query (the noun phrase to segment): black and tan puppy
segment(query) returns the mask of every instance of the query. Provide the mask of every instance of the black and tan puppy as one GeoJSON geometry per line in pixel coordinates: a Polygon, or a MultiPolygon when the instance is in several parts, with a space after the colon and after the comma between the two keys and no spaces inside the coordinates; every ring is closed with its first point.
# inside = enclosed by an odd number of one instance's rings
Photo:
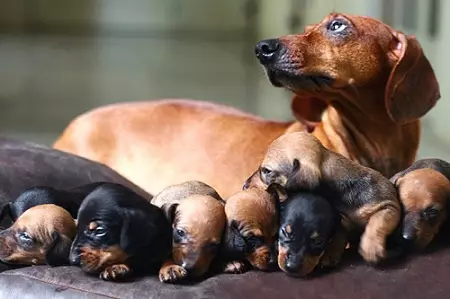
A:
{"type": "Polygon", "coordinates": [[[10,228],[0,232],[0,260],[5,263],[24,265],[34,265],[47,264],[53,266],[65,265],[69,264],[69,253],[72,242],[76,232],[75,221],[65,209],[51,204],[45,204],[30,208],[23,213],[14,223],[10,228]]]}
{"type": "Polygon", "coordinates": [[[85,198],[79,210],[78,215],[77,233],[70,252],[70,262],[74,265],[79,265],[86,273],[97,274],[104,280],[121,280],[129,278],[133,272],[138,273],[150,273],[158,270],[171,253],[171,227],[162,210],[150,203],[130,189],[119,184],[105,183],[97,188],[85,198]]]}
{"type": "Polygon", "coordinates": [[[283,189],[277,184],[271,184],[265,189],[251,187],[236,193],[226,200],[225,208],[225,212],[227,219],[227,227],[225,232],[224,243],[221,254],[221,260],[225,262],[224,272],[229,273],[242,273],[246,270],[248,262],[253,267],[259,270],[266,271],[272,269],[276,264],[277,253],[275,248],[277,239],[276,239],[279,227],[279,201],[284,199],[286,195],[283,189]]]}
{"type": "Polygon", "coordinates": [[[329,267],[337,265],[346,246],[346,236],[341,226],[340,215],[325,198],[310,193],[300,192],[296,192],[288,197],[286,200],[281,202],[280,225],[278,247],[278,264],[281,270],[289,275],[296,276],[305,276],[311,273],[319,265],[325,267],[329,267]]]}
{"type": "Polygon", "coordinates": [[[163,282],[169,282],[173,283],[181,280],[189,276],[197,278],[205,274],[208,270],[213,260],[218,252],[226,222],[224,206],[224,202],[217,192],[213,188],[206,184],[198,181],[188,181],[183,183],[167,187],[152,199],[152,203],[157,206],[162,208],[168,219],[172,224],[173,233],[172,250],[172,258],[166,261],[160,270],[159,279],[163,282]]]}
{"type": "Polygon", "coordinates": [[[450,199],[450,164],[445,161],[438,159],[424,159],[417,161],[404,171],[400,172],[392,177],[391,181],[398,190],[398,195],[404,209],[404,214],[401,235],[406,244],[412,244],[415,249],[424,249],[435,237],[447,219],[450,199]]]}
{"type": "Polygon", "coordinates": [[[8,215],[12,221],[16,221],[18,217],[30,208],[38,205],[49,204],[53,204],[61,207],[68,211],[74,219],[77,217],[78,210],[84,198],[97,187],[105,182],[98,182],[89,184],[66,190],[58,189],[48,186],[38,186],[27,189],[20,194],[16,199],[3,205],[0,211],[0,222],[8,215]]]}
{"type": "Polygon", "coordinates": [[[317,138],[307,133],[297,132],[283,135],[274,141],[269,147],[260,168],[247,180],[246,186],[257,186],[278,183],[285,187],[288,192],[301,189],[314,191],[328,199],[344,218],[347,231],[354,233],[360,230],[362,234],[359,246],[359,252],[368,263],[377,263],[386,257],[386,239],[395,229],[400,222],[401,214],[401,209],[396,190],[391,182],[377,171],[363,166],[325,148],[317,138]]]}

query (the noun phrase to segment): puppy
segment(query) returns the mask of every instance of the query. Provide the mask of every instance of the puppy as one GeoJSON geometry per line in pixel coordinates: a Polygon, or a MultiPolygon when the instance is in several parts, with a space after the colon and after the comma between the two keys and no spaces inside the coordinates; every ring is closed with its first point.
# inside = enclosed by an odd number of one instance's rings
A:
{"type": "Polygon", "coordinates": [[[286,197],[284,190],[277,184],[271,184],[265,189],[251,187],[241,191],[228,198],[225,205],[225,212],[227,219],[227,228],[225,234],[224,246],[221,255],[221,259],[225,265],[224,272],[229,273],[243,273],[247,267],[247,261],[254,268],[264,271],[270,270],[276,263],[276,252],[275,248],[277,235],[279,227],[279,209],[278,202],[286,197]]]}
{"type": "Polygon", "coordinates": [[[353,233],[359,230],[362,234],[359,246],[359,252],[368,263],[376,263],[386,257],[386,239],[395,229],[400,222],[401,210],[396,191],[388,179],[375,170],[360,165],[340,155],[325,148],[316,137],[304,132],[297,132],[283,135],[274,141],[269,147],[259,169],[246,181],[246,186],[257,186],[278,183],[290,191],[302,189],[316,192],[329,200],[344,218],[346,229],[353,233]]]}
{"type": "Polygon", "coordinates": [[[142,197],[126,187],[118,184],[106,183],[98,187],[85,198],[78,212],[78,218],[77,233],[70,252],[70,262],[74,265],[80,265],[83,271],[93,274],[98,274],[102,280],[121,280],[129,278],[134,271],[139,273],[156,271],[170,254],[171,250],[171,229],[169,223],[161,210],[147,201],[142,197]]]}
{"type": "Polygon", "coordinates": [[[10,228],[0,232],[0,260],[5,263],[11,264],[28,265],[34,265],[47,264],[53,266],[65,265],[69,264],[69,253],[73,237],[75,236],[76,228],[74,220],[66,210],[53,204],[46,204],[32,207],[24,212],[14,223],[10,228]]]}
{"type": "Polygon", "coordinates": [[[404,212],[403,222],[401,228],[401,235],[405,243],[419,250],[423,249],[435,238],[448,216],[448,202],[450,199],[450,164],[442,160],[436,159],[424,159],[415,162],[407,169],[393,176],[391,180],[397,189],[399,198],[403,206],[404,212]]]}
{"type": "Polygon", "coordinates": [[[339,214],[326,199],[320,196],[309,193],[302,192],[298,192],[289,196],[285,201],[281,203],[280,224],[278,247],[278,264],[281,270],[289,275],[296,276],[304,276],[312,272],[319,264],[322,266],[333,266],[337,265],[346,246],[346,235],[342,228],[339,214]]]}
{"type": "Polygon", "coordinates": [[[18,217],[30,208],[38,205],[49,204],[53,204],[61,207],[70,213],[73,218],[77,217],[78,210],[84,197],[104,182],[93,183],[84,185],[67,190],[62,190],[47,186],[38,186],[27,189],[20,194],[16,199],[3,205],[0,211],[0,222],[2,222],[5,216],[8,215],[12,221],[16,221],[18,217]]]}
{"type": "Polygon", "coordinates": [[[184,183],[167,187],[152,199],[152,203],[157,206],[162,208],[173,229],[172,250],[172,259],[167,260],[164,264],[159,273],[159,278],[161,282],[176,282],[185,278],[189,275],[193,277],[199,277],[205,274],[209,268],[218,251],[226,222],[224,206],[224,202],[217,192],[213,188],[206,184],[198,181],[189,181],[184,183]]]}

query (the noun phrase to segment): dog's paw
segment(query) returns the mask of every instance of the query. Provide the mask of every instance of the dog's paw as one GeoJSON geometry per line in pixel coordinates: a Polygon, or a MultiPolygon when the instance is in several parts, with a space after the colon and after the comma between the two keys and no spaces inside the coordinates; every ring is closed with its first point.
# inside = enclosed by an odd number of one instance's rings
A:
{"type": "Polygon", "coordinates": [[[241,274],[245,272],[247,267],[245,263],[240,261],[234,261],[225,265],[224,270],[225,273],[236,274],[241,274]]]}
{"type": "Polygon", "coordinates": [[[360,254],[367,263],[372,264],[376,264],[386,257],[386,252],[384,244],[378,240],[375,240],[367,237],[363,235],[360,242],[359,251],[360,254]]]}
{"type": "Polygon", "coordinates": [[[119,265],[115,265],[108,267],[103,271],[99,274],[100,279],[107,281],[118,281],[123,280],[129,277],[132,272],[131,268],[124,264],[117,264],[119,265]]]}
{"type": "Polygon", "coordinates": [[[336,267],[339,263],[341,259],[341,255],[339,254],[335,254],[326,252],[322,257],[320,260],[319,265],[322,268],[329,268],[336,267]]]}
{"type": "Polygon", "coordinates": [[[169,265],[171,266],[166,266],[160,269],[159,274],[159,280],[164,283],[175,283],[186,278],[188,274],[186,269],[180,266],[176,265],[169,265]]]}

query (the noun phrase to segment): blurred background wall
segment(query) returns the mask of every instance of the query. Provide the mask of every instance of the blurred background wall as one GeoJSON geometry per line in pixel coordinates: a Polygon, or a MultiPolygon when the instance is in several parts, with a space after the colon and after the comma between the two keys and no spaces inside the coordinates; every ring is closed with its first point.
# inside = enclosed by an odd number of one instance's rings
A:
{"type": "Polygon", "coordinates": [[[71,119],[83,112],[98,106],[117,102],[179,97],[212,101],[229,105],[272,119],[287,120],[292,118],[289,106],[289,92],[270,86],[253,54],[253,47],[258,40],[301,31],[305,25],[318,22],[327,14],[333,11],[367,15],[379,18],[398,29],[417,36],[433,65],[440,82],[442,97],[435,109],[424,118],[423,135],[419,156],[437,156],[450,160],[450,137],[448,133],[450,103],[447,99],[450,95],[450,84],[449,80],[450,60],[447,54],[450,43],[450,32],[446,25],[446,16],[450,15],[450,1],[425,0],[156,0],[0,0],[0,134],[36,141],[50,145],[71,119]]]}

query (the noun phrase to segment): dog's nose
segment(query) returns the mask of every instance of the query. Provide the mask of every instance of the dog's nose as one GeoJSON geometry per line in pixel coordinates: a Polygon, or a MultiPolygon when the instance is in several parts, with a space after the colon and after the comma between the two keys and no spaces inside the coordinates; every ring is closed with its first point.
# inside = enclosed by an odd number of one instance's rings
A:
{"type": "Polygon", "coordinates": [[[402,236],[405,241],[408,242],[413,242],[415,240],[415,236],[414,232],[410,231],[405,231],[407,232],[403,232],[402,236]]]}
{"type": "Polygon", "coordinates": [[[72,248],[69,255],[69,261],[71,265],[79,265],[80,263],[81,256],[80,253],[81,253],[79,249],[77,248],[72,248]]]}
{"type": "Polygon", "coordinates": [[[286,271],[292,274],[294,274],[299,271],[300,266],[298,263],[291,261],[287,261],[285,265],[285,267],[286,271]]]}
{"type": "Polygon", "coordinates": [[[263,64],[267,63],[274,59],[278,50],[279,50],[280,46],[280,44],[279,39],[269,39],[267,40],[263,40],[257,43],[255,47],[255,52],[256,56],[260,61],[263,64]]]}

